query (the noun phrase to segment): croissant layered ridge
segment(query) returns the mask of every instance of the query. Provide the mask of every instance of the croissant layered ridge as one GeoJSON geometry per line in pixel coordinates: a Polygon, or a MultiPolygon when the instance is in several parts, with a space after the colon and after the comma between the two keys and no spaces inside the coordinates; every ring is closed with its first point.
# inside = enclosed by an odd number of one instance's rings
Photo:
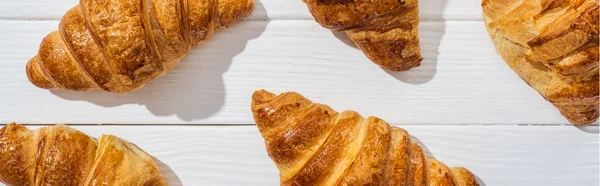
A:
{"type": "Polygon", "coordinates": [[[423,58],[420,53],[420,44],[418,34],[419,14],[417,0],[355,0],[351,1],[347,0],[303,0],[308,7],[313,17],[321,26],[336,31],[344,31],[349,38],[354,42],[367,57],[382,68],[395,71],[404,71],[419,66],[423,58]]]}
{"type": "Polygon", "coordinates": [[[599,9],[600,5],[598,0],[516,0],[512,1],[494,0],[483,0],[482,4],[485,24],[498,53],[505,61],[518,75],[558,109],[570,122],[576,125],[585,125],[594,123],[598,119],[599,109],[599,61],[598,57],[599,45],[598,27],[599,23],[599,9]]]}
{"type": "Polygon", "coordinates": [[[280,185],[411,185],[475,186],[479,185],[474,175],[468,170],[464,168],[450,168],[437,160],[426,158],[421,147],[412,141],[408,133],[403,129],[391,126],[383,120],[373,116],[365,118],[353,111],[338,112],[323,104],[314,103],[297,93],[289,92],[278,95],[260,89],[253,94],[251,106],[255,121],[260,132],[265,141],[267,152],[280,172],[280,185]]]}
{"type": "Polygon", "coordinates": [[[37,55],[30,59],[26,66],[26,70],[29,80],[36,86],[46,89],[63,89],[77,91],[100,90],[121,93],[128,92],[138,89],[150,81],[172,70],[186,54],[192,46],[197,45],[210,38],[217,30],[226,28],[252,12],[254,5],[252,0],[81,0],[79,4],[72,8],[62,17],[58,31],[54,31],[47,35],[42,41],[37,55]]]}
{"type": "Polygon", "coordinates": [[[63,125],[58,125],[31,130],[21,125],[11,123],[0,129],[0,181],[8,185],[19,186],[45,186],[49,185],[64,186],[122,185],[141,186],[168,186],[160,172],[159,168],[148,154],[141,150],[137,146],[115,136],[109,135],[103,135],[97,140],[81,132],[63,125]]]}

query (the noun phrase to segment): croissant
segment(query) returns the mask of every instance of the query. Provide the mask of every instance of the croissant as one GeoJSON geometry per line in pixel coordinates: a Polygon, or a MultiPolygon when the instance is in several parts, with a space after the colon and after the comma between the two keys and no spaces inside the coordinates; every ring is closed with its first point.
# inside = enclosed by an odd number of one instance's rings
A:
{"type": "Polygon", "coordinates": [[[485,23],[490,36],[499,54],[516,73],[546,99],[559,109],[562,115],[566,117],[572,124],[583,125],[594,123],[599,117],[599,57],[599,39],[598,35],[599,23],[599,0],[594,0],[483,0],[482,4],[485,23]]]}
{"type": "Polygon", "coordinates": [[[95,90],[99,89],[119,93],[128,92],[138,89],[148,82],[160,76],[173,69],[186,54],[191,47],[197,45],[210,38],[215,31],[230,26],[241,18],[249,15],[254,7],[253,0],[96,0],[80,0],[80,4],[69,10],[63,17],[59,26],[59,30],[51,33],[44,38],[41,44],[37,55],[27,62],[26,70],[29,80],[38,87],[46,89],[63,89],[77,91],[95,90]]]}
{"type": "Polygon", "coordinates": [[[102,135],[99,140],[92,138],[81,132],[63,125],[50,126],[33,131],[21,125],[11,123],[0,129],[0,181],[8,185],[21,186],[48,186],[52,185],[61,186],[123,185],[136,186],[166,186],[167,184],[160,172],[159,168],[150,156],[133,144],[112,135],[102,135]]]}
{"type": "Polygon", "coordinates": [[[325,105],[312,102],[301,95],[293,92],[284,93],[278,96],[274,94],[260,89],[252,95],[252,111],[258,128],[265,141],[268,154],[276,165],[280,172],[280,185],[300,185],[304,186],[315,185],[396,185],[418,186],[423,185],[458,186],[474,186],[479,185],[474,175],[468,170],[464,168],[450,168],[436,160],[426,158],[420,146],[411,141],[409,134],[403,129],[391,126],[381,119],[372,116],[365,119],[353,111],[346,111],[339,113],[325,105]]]}
{"type": "Polygon", "coordinates": [[[419,14],[417,0],[303,0],[308,7],[315,20],[323,27],[336,31],[345,31],[346,35],[360,48],[367,57],[382,68],[395,71],[404,71],[419,66],[422,59],[420,52],[420,45],[418,35],[419,14]]]}

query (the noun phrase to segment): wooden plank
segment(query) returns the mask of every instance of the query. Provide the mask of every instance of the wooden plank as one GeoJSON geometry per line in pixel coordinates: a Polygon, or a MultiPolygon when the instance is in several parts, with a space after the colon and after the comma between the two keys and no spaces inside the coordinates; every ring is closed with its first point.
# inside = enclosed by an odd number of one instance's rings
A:
{"type": "Polygon", "coordinates": [[[424,60],[421,66],[407,72],[395,73],[386,72],[371,62],[345,38],[322,28],[311,20],[281,20],[277,21],[245,21],[219,33],[206,43],[191,50],[188,55],[174,71],[130,94],[113,94],[101,92],[86,92],[48,91],[36,88],[29,83],[24,71],[26,62],[34,55],[43,36],[57,27],[58,21],[0,21],[0,60],[4,66],[0,70],[0,84],[2,88],[0,96],[0,122],[45,123],[62,123],[183,124],[253,124],[249,107],[251,92],[262,88],[276,92],[296,91],[315,101],[328,104],[337,110],[352,109],[366,116],[375,114],[393,124],[569,124],[555,108],[519,78],[496,54],[482,23],[478,21],[427,22],[421,25],[421,42],[424,60]]]}
{"type": "MultiPolygon", "coordinates": [[[[79,0],[48,0],[44,1],[36,0],[28,0],[10,1],[0,1],[0,19],[21,20],[59,20],[65,12],[77,4],[79,0]]],[[[433,20],[437,21],[444,20],[482,20],[480,0],[457,0],[453,1],[445,0],[422,0],[420,3],[420,15],[422,21],[433,20]]],[[[292,19],[313,20],[309,12],[302,0],[255,0],[256,8],[252,15],[246,19],[257,20],[273,20],[292,19]]]]}
{"type": "MultiPolygon", "coordinates": [[[[463,166],[469,168],[485,185],[494,186],[498,185],[525,186],[535,185],[554,186],[572,185],[585,186],[599,185],[599,139],[597,126],[578,129],[570,126],[403,126],[424,148],[428,154],[433,154],[435,158],[451,166],[463,166]]],[[[263,140],[254,126],[73,126],[95,137],[105,133],[117,135],[134,143],[162,162],[161,166],[172,185],[278,185],[278,172],[266,153],[263,140]]]]}

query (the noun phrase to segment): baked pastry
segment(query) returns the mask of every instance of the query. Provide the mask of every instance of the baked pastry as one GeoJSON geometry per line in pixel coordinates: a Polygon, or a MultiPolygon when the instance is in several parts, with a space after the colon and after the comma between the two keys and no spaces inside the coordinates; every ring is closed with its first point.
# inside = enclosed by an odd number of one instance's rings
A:
{"type": "Polygon", "coordinates": [[[191,47],[197,45],[210,38],[215,31],[228,27],[243,17],[248,16],[254,8],[253,0],[189,0],[185,1],[169,0],[81,0],[80,4],[69,10],[63,17],[57,30],[44,37],[37,55],[27,63],[26,69],[29,80],[36,86],[46,89],[63,89],[77,91],[83,91],[101,89],[107,91],[120,93],[133,91],[141,87],[148,82],[160,76],[173,69],[186,54],[191,47]]]}
{"type": "Polygon", "coordinates": [[[360,48],[366,56],[381,67],[385,69],[396,71],[404,71],[419,66],[422,59],[420,52],[420,45],[418,35],[418,26],[419,22],[418,11],[418,0],[303,0],[308,7],[313,17],[321,26],[336,31],[344,31],[349,38],[360,48]]]}
{"type": "Polygon", "coordinates": [[[0,129],[0,181],[8,185],[21,186],[59,185],[64,186],[93,185],[167,186],[167,184],[160,172],[159,168],[150,156],[133,144],[112,135],[102,135],[99,140],[90,137],[81,132],[63,125],[58,125],[42,128],[32,131],[21,125],[11,123],[0,129]]]}
{"type": "Polygon", "coordinates": [[[284,93],[278,96],[274,94],[260,89],[252,95],[252,110],[258,129],[265,140],[267,152],[280,171],[280,181],[281,185],[409,185],[472,186],[479,185],[474,175],[468,170],[464,168],[449,168],[437,160],[426,158],[420,146],[413,142],[407,132],[400,128],[391,126],[381,119],[372,116],[365,119],[354,111],[346,111],[339,113],[325,105],[312,102],[301,95],[293,92],[284,93]]]}
{"type": "Polygon", "coordinates": [[[545,1],[531,0],[483,0],[482,5],[486,27],[498,53],[517,74],[550,102],[555,105],[570,122],[577,125],[591,124],[597,120],[599,115],[599,75],[598,70],[599,60],[598,56],[599,44],[598,30],[599,0],[549,0],[545,1]]]}

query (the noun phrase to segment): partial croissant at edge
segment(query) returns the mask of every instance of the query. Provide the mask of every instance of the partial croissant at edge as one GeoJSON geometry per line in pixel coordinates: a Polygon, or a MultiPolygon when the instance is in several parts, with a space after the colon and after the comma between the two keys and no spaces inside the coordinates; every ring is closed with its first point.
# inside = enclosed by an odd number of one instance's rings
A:
{"type": "Polygon", "coordinates": [[[22,125],[11,123],[0,129],[0,181],[8,185],[21,186],[62,185],[66,186],[89,185],[127,185],[164,186],[168,185],[161,174],[160,170],[150,155],[140,149],[136,145],[112,135],[103,135],[97,140],[81,132],[64,125],[58,125],[31,130],[22,125]]]}
{"type": "Polygon", "coordinates": [[[63,89],[77,91],[100,90],[121,93],[133,91],[140,88],[150,81],[172,70],[186,54],[191,47],[199,44],[210,38],[217,30],[226,28],[251,13],[254,7],[253,0],[188,0],[184,1],[170,0],[81,0],[79,4],[68,11],[63,17],[59,26],[59,30],[49,34],[43,39],[38,52],[27,64],[26,69],[29,80],[36,86],[46,89],[63,89]]]}
{"type": "Polygon", "coordinates": [[[475,186],[479,185],[474,175],[468,170],[464,168],[450,168],[437,160],[426,158],[422,149],[419,145],[411,141],[409,134],[403,129],[391,126],[383,120],[373,116],[365,118],[353,111],[337,112],[326,105],[314,103],[297,93],[289,92],[278,95],[260,89],[253,94],[251,106],[255,121],[260,132],[265,141],[267,152],[280,172],[280,185],[326,186],[333,185],[401,185],[420,186],[429,185],[452,186],[475,186]]]}
{"type": "Polygon", "coordinates": [[[498,53],[515,72],[546,99],[559,109],[562,115],[575,125],[588,125],[596,122],[599,116],[599,34],[599,0],[553,0],[549,1],[527,0],[483,0],[482,5],[486,27],[498,53]]]}
{"type": "Polygon", "coordinates": [[[368,0],[356,0],[352,1],[344,0],[303,0],[308,7],[316,22],[326,28],[336,31],[344,31],[349,38],[354,42],[367,57],[382,68],[395,71],[405,71],[415,67],[419,66],[422,59],[420,52],[420,44],[418,35],[419,13],[417,0],[380,0],[376,1],[368,0]]]}

